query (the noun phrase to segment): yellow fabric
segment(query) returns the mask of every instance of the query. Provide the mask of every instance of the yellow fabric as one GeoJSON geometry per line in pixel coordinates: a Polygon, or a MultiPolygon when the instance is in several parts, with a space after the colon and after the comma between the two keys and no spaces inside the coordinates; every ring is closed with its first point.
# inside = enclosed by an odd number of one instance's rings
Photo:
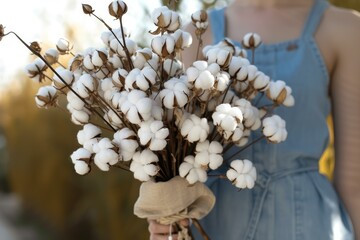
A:
{"type": "Polygon", "coordinates": [[[335,163],[334,144],[334,133],[332,117],[328,116],[328,123],[330,135],[330,139],[329,144],[327,148],[324,152],[320,160],[319,165],[320,173],[324,174],[326,176],[331,180],[333,179],[333,174],[335,163]]]}

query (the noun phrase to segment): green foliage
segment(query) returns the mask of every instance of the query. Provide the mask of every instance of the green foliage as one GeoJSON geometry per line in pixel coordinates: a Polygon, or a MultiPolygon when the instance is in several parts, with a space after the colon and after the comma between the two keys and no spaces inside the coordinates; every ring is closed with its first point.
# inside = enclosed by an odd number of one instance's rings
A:
{"type": "Polygon", "coordinates": [[[8,180],[11,190],[21,198],[27,210],[27,222],[37,222],[37,228],[46,233],[42,239],[87,239],[91,240],[102,239],[144,239],[148,237],[146,221],[139,219],[132,214],[133,206],[138,193],[139,183],[129,174],[117,169],[111,169],[109,173],[103,173],[94,168],[88,176],[78,176],[74,171],[69,155],[79,147],[76,140],[76,133],[79,128],[71,123],[69,114],[57,109],[44,110],[36,107],[33,99],[38,85],[33,84],[29,81],[24,81],[21,89],[17,89],[15,93],[8,93],[6,99],[0,103],[0,124],[3,128],[7,141],[8,152],[10,159],[8,166],[8,180]]]}
{"type": "Polygon", "coordinates": [[[360,1],[358,0],[330,0],[330,2],[337,6],[348,8],[354,9],[358,11],[360,11],[360,1]]]}

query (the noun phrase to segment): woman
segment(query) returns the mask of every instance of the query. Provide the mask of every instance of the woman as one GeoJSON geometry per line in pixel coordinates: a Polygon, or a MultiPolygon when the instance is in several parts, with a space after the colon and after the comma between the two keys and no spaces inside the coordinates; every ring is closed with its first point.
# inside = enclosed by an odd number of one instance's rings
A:
{"type": "MultiPolygon", "coordinates": [[[[308,240],[340,240],[360,238],[360,160],[360,128],[356,126],[360,121],[360,26],[360,17],[357,13],[331,6],[323,0],[237,0],[227,8],[211,11],[210,16],[210,30],[204,35],[204,44],[213,44],[227,37],[238,43],[247,32],[256,32],[262,36],[263,44],[256,52],[255,65],[274,80],[279,79],[284,80],[292,88],[296,103],[294,107],[288,109],[278,108],[275,112],[286,120],[288,137],[284,143],[274,145],[263,142],[256,144],[240,157],[252,159],[259,173],[256,187],[252,190],[237,191],[228,182],[218,179],[208,183],[218,199],[216,205],[209,215],[202,220],[202,224],[212,240],[258,239],[283,240],[303,239],[308,240]],[[336,161],[334,188],[328,180],[318,172],[318,161],[327,145],[329,135],[326,123],[326,119],[331,110],[334,120],[336,161]]],[[[149,220],[150,239],[167,239],[168,227],[149,220]]],[[[195,60],[195,50],[190,50],[184,60],[189,63],[195,60]]]]}

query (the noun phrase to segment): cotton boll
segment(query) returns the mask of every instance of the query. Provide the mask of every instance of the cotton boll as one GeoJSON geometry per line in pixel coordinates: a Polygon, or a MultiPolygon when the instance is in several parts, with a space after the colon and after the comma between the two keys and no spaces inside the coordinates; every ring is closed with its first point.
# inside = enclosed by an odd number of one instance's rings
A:
{"type": "Polygon", "coordinates": [[[76,83],[77,87],[78,93],[81,97],[86,98],[90,97],[92,93],[93,93],[97,90],[98,84],[97,80],[93,78],[90,74],[83,74],[76,83]]]}
{"type": "Polygon", "coordinates": [[[134,177],[139,180],[142,181],[147,181],[151,179],[151,177],[152,177],[156,175],[158,171],[155,171],[159,168],[154,164],[158,161],[158,157],[151,151],[147,149],[146,149],[141,152],[136,152],[133,156],[133,161],[131,162],[130,169],[134,173],[134,177]]]}
{"type": "Polygon", "coordinates": [[[179,175],[184,178],[190,171],[193,167],[193,164],[187,162],[183,162],[179,167],[179,175]]]}
{"type": "Polygon", "coordinates": [[[261,37],[256,33],[247,33],[244,37],[242,41],[242,44],[244,48],[249,49],[253,49],[258,47],[261,43],[261,37]]]}
{"type": "Polygon", "coordinates": [[[112,77],[113,83],[117,88],[122,89],[125,84],[126,78],[127,77],[129,73],[124,69],[121,69],[121,68],[113,72],[112,77]]]}
{"type": "Polygon", "coordinates": [[[213,113],[212,117],[214,125],[219,126],[222,130],[227,131],[234,131],[238,124],[242,122],[243,118],[243,117],[242,113],[240,109],[236,107],[231,107],[231,105],[226,103],[225,104],[221,104],[217,106],[216,111],[213,113]]]}
{"type": "Polygon", "coordinates": [[[134,55],[138,47],[135,41],[132,40],[128,38],[125,39],[125,40],[127,48],[129,52],[130,56],[134,55]]]}
{"type": "Polygon", "coordinates": [[[109,165],[105,162],[104,162],[101,160],[102,154],[96,154],[94,160],[95,165],[102,171],[109,171],[110,169],[109,165]]]}
{"type": "Polygon", "coordinates": [[[70,86],[71,86],[75,79],[74,74],[70,71],[66,69],[60,67],[55,70],[57,73],[62,78],[60,78],[55,74],[53,78],[53,85],[56,89],[61,90],[65,88],[66,86],[66,84],[70,86]]]}
{"type": "Polygon", "coordinates": [[[108,119],[112,126],[114,126],[116,128],[121,128],[123,125],[123,123],[119,116],[112,110],[109,110],[107,114],[108,119]]]}
{"type": "Polygon", "coordinates": [[[88,140],[85,142],[84,141],[83,148],[85,149],[92,153],[96,153],[94,152],[94,148],[98,143],[98,138],[95,138],[88,140]]]}
{"type": "MultiPolygon", "coordinates": [[[[267,97],[271,100],[275,102],[277,104],[283,104],[284,102],[287,98],[291,98],[291,90],[289,87],[290,93],[287,92],[287,90],[285,82],[280,80],[278,80],[274,82],[272,80],[269,84],[269,87],[266,92],[267,97]]],[[[287,100],[290,101],[292,100],[287,100]]]]}
{"type": "Polygon", "coordinates": [[[85,175],[91,171],[90,166],[86,163],[82,161],[77,161],[74,165],[75,172],[80,175],[85,175]]]}
{"type": "Polygon", "coordinates": [[[134,178],[139,180],[140,181],[145,182],[150,180],[151,179],[149,175],[145,172],[144,168],[140,167],[142,168],[138,168],[134,173],[134,178]]]}
{"type": "Polygon", "coordinates": [[[197,89],[201,89],[204,90],[212,88],[215,82],[215,78],[214,77],[210,72],[205,70],[206,71],[201,72],[195,82],[195,86],[197,89]]]}
{"type": "Polygon", "coordinates": [[[138,135],[140,139],[140,141],[142,145],[147,145],[150,141],[149,148],[150,150],[155,151],[159,151],[164,149],[167,144],[166,139],[166,138],[169,134],[169,129],[164,127],[163,122],[161,121],[148,121],[150,122],[145,122],[140,125],[141,126],[139,130],[138,131],[138,135]]]}
{"type": "Polygon", "coordinates": [[[153,11],[152,18],[155,25],[158,26],[158,32],[165,32],[163,31],[174,32],[180,28],[181,22],[179,15],[175,12],[170,10],[167,7],[163,6],[159,8],[158,8],[153,11]]]}
{"type": "Polygon", "coordinates": [[[293,96],[291,95],[292,91],[292,89],[288,86],[285,87],[287,93],[286,97],[283,103],[282,104],[287,107],[291,107],[295,105],[295,100],[293,96]]]}
{"type": "Polygon", "coordinates": [[[226,174],[227,178],[231,181],[233,181],[237,178],[238,174],[236,170],[232,169],[229,169],[226,174]]]}
{"type": "Polygon", "coordinates": [[[150,98],[141,98],[143,99],[139,99],[136,103],[136,106],[140,114],[143,116],[144,120],[148,120],[149,119],[144,117],[145,114],[149,114],[151,113],[151,109],[153,102],[150,98]]]}
{"type": "Polygon", "coordinates": [[[104,51],[95,50],[92,55],[92,56],[91,60],[93,65],[97,67],[100,67],[104,65],[107,61],[107,53],[103,52],[104,51]]]}
{"type": "Polygon", "coordinates": [[[200,32],[198,33],[204,33],[207,28],[209,23],[208,22],[208,16],[205,10],[201,10],[192,14],[191,17],[193,25],[198,29],[196,30],[200,32]]]}
{"type": "Polygon", "coordinates": [[[157,74],[152,68],[148,67],[144,67],[141,71],[139,75],[137,75],[136,80],[136,84],[140,90],[146,91],[150,89],[156,82],[157,74]]]}
{"type": "Polygon", "coordinates": [[[135,152],[138,147],[139,146],[137,140],[136,142],[137,135],[131,130],[127,128],[122,128],[115,133],[113,142],[119,147],[120,156],[123,161],[127,161],[131,160],[135,152]]]}
{"type": "MultiPolygon", "coordinates": [[[[121,92],[116,92],[112,95],[111,100],[111,104],[115,109],[120,110],[120,109],[127,100],[128,93],[127,91],[123,91],[121,92]]],[[[128,102],[127,104],[130,106],[128,102]]]]}
{"type": "Polygon", "coordinates": [[[238,73],[240,70],[240,69],[244,68],[250,64],[248,60],[244,58],[240,57],[233,57],[230,62],[229,67],[229,72],[230,76],[235,77],[238,73]]]}
{"type": "Polygon", "coordinates": [[[112,35],[113,36],[111,32],[109,31],[105,31],[101,33],[101,37],[100,37],[103,42],[106,46],[109,46],[112,35]]]}
{"type": "Polygon", "coordinates": [[[203,22],[207,21],[208,16],[206,11],[204,10],[199,10],[195,12],[191,15],[191,18],[193,22],[203,22]]]}
{"type": "Polygon", "coordinates": [[[230,77],[228,73],[226,72],[220,72],[216,75],[215,82],[215,87],[218,91],[222,92],[226,90],[227,89],[229,84],[230,84],[230,77]]]}
{"type": "Polygon", "coordinates": [[[210,161],[209,165],[210,169],[214,170],[219,168],[222,165],[223,161],[223,157],[221,155],[217,154],[214,154],[210,155],[210,161]]]}
{"type": "Polygon", "coordinates": [[[26,65],[25,69],[25,73],[26,73],[28,77],[32,78],[35,82],[39,82],[40,83],[45,79],[45,75],[43,73],[46,69],[47,67],[44,62],[40,59],[41,60],[37,59],[34,62],[27,65],[26,65]]]}
{"type": "Polygon", "coordinates": [[[118,154],[113,150],[111,149],[100,149],[102,150],[97,153],[96,154],[94,158],[94,163],[103,171],[107,171],[111,168],[108,167],[115,164],[118,162],[119,158],[118,154]]]}
{"type": "Polygon", "coordinates": [[[152,49],[146,48],[142,48],[137,50],[134,55],[133,62],[135,68],[141,69],[146,65],[147,61],[148,61],[152,58],[153,54],[151,50],[152,49]]]}
{"type": "Polygon", "coordinates": [[[160,15],[164,12],[169,10],[166,6],[162,6],[160,7],[153,10],[155,11],[153,11],[151,16],[154,24],[156,25],[158,24],[160,15]]]}
{"type": "Polygon", "coordinates": [[[234,55],[235,56],[244,57],[242,58],[247,58],[248,56],[246,50],[236,46],[236,51],[234,55]]]}
{"type": "Polygon", "coordinates": [[[59,52],[55,49],[51,48],[49,49],[45,52],[44,57],[47,62],[52,65],[53,64],[57,63],[57,62],[59,58],[59,52]]]}
{"type": "Polygon", "coordinates": [[[77,137],[78,143],[82,145],[87,141],[91,139],[92,139],[96,138],[100,136],[102,132],[100,128],[92,124],[86,124],[82,127],[84,128],[77,133],[77,137]]]}
{"type": "Polygon", "coordinates": [[[126,111],[126,116],[129,121],[134,124],[140,124],[142,121],[142,119],[141,119],[138,111],[136,107],[137,106],[131,106],[127,112],[126,111]]]}
{"type": "Polygon", "coordinates": [[[236,140],[236,145],[240,147],[241,147],[245,146],[248,142],[249,141],[250,131],[249,129],[245,129],[243,132],[242,136],[241,137],[237,142],[236,140]]]}
{"type": "Polygon", "coordinates": [[[189,67],[186,71],[187,77],[188,77],[188,81],[193,82],[197,79],[200,73],[200,72],[197,68],[193,67],[189,67]]]}
{"type": "Polygon", "coordinates": [[[108,63],[113,67],[111,68],[116,69],[123,68],[123,64],[119,56],[115,55],[112,55],[112,56],[108,58],[108,63]]]}
{"type": "Polygon", "coordinates": [[[244,160],[235,160],[231,162],[230,167],[226,174],[228,179],[237,187],[241,189],[245,188],[249,188],[250,189],[254,187],[257,176],[256,175],[256,170],[252,163],[248,160],[246,159],[244,160]]]}
{"type": "Polygon", "coordinates": [[[91,60],[92,56],[89,54],[85,56],[83,61],[83,65],[86,69],[91,70],[93,70],[95,67],[93,63],[92,62],[92,58],[91,60]]]}
{"type": "Polygon", "coordinates": [[[78,149],[72,153],[70,157],[74,165],[77,161],[88,161],[91,157],[91,153],[85,149],[84,148],[80,148],[78,149]]]}
{"type": "Polygon", "coordinates": [[[161,35],[163,36],[158,36],[153,38],[151,43],[151,47],[154,53],[163,58],[165,58],[169,56],[169,55],[173,55],[175,51],[175,40],[172,36],[168,35],[161,35]]]}
{"type": "Polygon", "coordinates": [[[232,53],[230,51],[223,49],[219,48],[215,48],[208,52],[209,55],[207,56],[209,64],[210,63],[215,63],[221,67],[223,69],[227,68],[229,65],[232,57],[232,53]]]}
{"type": "Polygon", "coordinates": [[[182,30],[178,29],[171,35],[174,37],[176,45],[175,43],[175,45],[177,50],[182,50],[185,48],[189,48],[192,43],[192,39],[191,34],[182,30]]]}
{"type": "Polygon", "coordinates": [[[188,184],[193,184],[199,181],[204,183],[207,179],[207,175],[206,171],[202,168],[202,166],[198,164],[195,160],[194,156],[189,155],[185,157],[184,162],[180,164],[179,171],[179,175],[184,178],[190,183],[188,184]]]}
{"type": "Polygon", "coordinates": [[[40,88],[39,89],[35,97],[36,105],[40,108],[47,108],[47,107],[56,105],[57,94],[57,90],[52,86],[44,86],[40,88]]]}
{"type": "Polygon", "coordinates": [[[175,75],[181,71],[183,67],[182,63],[178,60],[174,59],[166,59],[163,63],[163,70],[171,77],[175,76],[175,75]]]}
{"type": "Polygon", "coordinates": [[[165,87],[160,93],[160,97],[164,106],[169,109],[172,109],[176,107],[184,107],[188,100],[190,92],[188,88],[184,82],[177,78],[173,78],[164,83],[164,87],[165,87]]]}
{"type": "Polygon", "coordinates": [[[61,55],[65,55],[66,54],[70,51],[71,47],[70,46],[70,42],[67,40],[63,38],[60,38],[57,43],[56,45],[57,49],[61,55]]]}
{"type": "Polygon", "coordinates": [[[102,150],[114,148],[114,146],[109,138],[101,138],[101,139],[98,143],[93,149],[95,153],[98,153],[102,150]]]}
{"type": "Polygon", "coordinates": [[[111,97],[112,97],[115,91],[119,91],[120,89],[114,86],[113,81],[112,83],[112,78],[106,78],[101,81],[101,85],[100,85],[102,92],[103,90],[104,99],[109,102],[111,101],[111,97]]]}
{"type": "Polygon", "coordinates": [[[203,166],[209,167],[214,170],[218,168],[222,163],[223,161],[223,157],[221,156],[222,150],[223,149],[220,143],[212,140],[211,144],[207,139],[206,141],[197,143],[196,147],[196,151],[195,162],[203,166]]]}
{"type": "Polygon", "coordinates": [[[127,7],[126,3],[120,0],[116,0],[109,4],[108,8],[109,14],[117,19],[121,18],[127,11],[128,8],[127,7]]]}
{"type": "Polygon", "coordinates": [[[186,137],[186,138],[189,142],[204,141],[207,137],[209,133],[209,125],[206,118],[201,119],[194,114],[191,114],[189,118],[185,120],[181,127],[181,132],[182,136],[186,137]]]}
{"type": "Polygon", "coordinates": [[[138,90],[133,90],[127,95],[127,99],[123,102],[121,106],[121,110],[126,116],[128,120],[132,123],[136,124],[140,124],[143,119],[145,121],[151,118],[151,109],[153,101],[152,99],[146,97],[146,93],[142,91],[138,90]]]}
{"type": "Polygon", "coordinates": [[[256,75],[255,79],[251,81],[253,81],[253,85],[256,90],[264,92],[265,91],[268,89],[270,80],[270,77],[259,71],[256,75]]]}
{"type": "Polygon", "coordinates": [[[90,168],[88,162],[89,162],[91,157],[91,153],[85,149],[83,148],[79,148],[70,155],[71,159],[74,165],[74,168],[77,173],[81,175],[83,175],[87,174],[90,170],[90,168]]]}
{"type": "Polygon", "coordinates": [[[125,89],[128,91],[132,89],[139,89],[137,85],[136,84],[136,78],[139,74],[140,76],[141,71],[140,69],[136,69],[136,68],[129,72],[130,73],[126,76],[125,81],[125,89]]]}
{"type": "Polygon", "coordinates": [[[83,125],[89,122],[90,117],[88,113],[84,111],[80,111],[74,110],[71,115],[71,120],[74,124],[79,125],[83,125]]]}
{"type": "Polygon", "coordinates": [[[154,53],[155,53],[160,56],[162,56],[162,50],[163,46],[165,43],[165,39],[160,36],[156,36],[158,37],[154,37],[151,42],[151,47],[154,53]]]}
{"type": "MultiPolygon", "coordinates": [[[[67,100],[69,105],[71,105],[71,108],[79,111],[83,110],[85,106],[85,104],[79,97],[74,94],[74,92],[70,91],[67,94],[67,100]]],[[[75,91],[77,90],[75,89],[74,89],[75,91]]]]}
{"type": "Polygon", "coordinates": [[[278,143],[286,140],[287,134],[285,121],[282,119],[277,115],[273,115],[273,116],[265,118],[263,121],[263,133],[267,138],[270,141],[274,143],[278,143]]]}

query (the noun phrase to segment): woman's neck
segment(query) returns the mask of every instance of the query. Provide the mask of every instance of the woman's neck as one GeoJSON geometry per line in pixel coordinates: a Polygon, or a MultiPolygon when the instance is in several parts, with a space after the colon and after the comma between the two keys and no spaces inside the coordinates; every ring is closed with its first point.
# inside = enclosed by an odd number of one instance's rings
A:
{"type": "Polygon", "coordinates": [[[288,7],[301,6],[308,6],[312,4],[315,0],[236,0],[233,4],[238,6],[245,7],[265,8],[288,7]]]}

